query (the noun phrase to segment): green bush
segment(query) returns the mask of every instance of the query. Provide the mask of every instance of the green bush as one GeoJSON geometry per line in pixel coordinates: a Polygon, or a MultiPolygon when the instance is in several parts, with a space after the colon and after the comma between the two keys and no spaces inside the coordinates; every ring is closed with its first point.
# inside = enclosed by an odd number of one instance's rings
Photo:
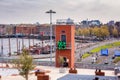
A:
{"type": "Polygon", "coordinates": [[[116,63],[120,61],[120,57],[116,57],[118,58],[115,58],[113,62],[116,63]]]}
{"type": "Polygon", "coordinates": [[[91,55],[91,54],[86,53],[84,54],[83,54],[82,58],[84,59],[85,58],[91,55]]]}

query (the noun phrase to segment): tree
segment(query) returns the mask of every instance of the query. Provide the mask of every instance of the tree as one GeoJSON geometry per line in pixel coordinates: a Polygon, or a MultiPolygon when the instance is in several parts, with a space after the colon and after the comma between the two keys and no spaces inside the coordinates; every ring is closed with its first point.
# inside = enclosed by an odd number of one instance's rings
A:
{"type": "Polygon", "coordinates": [[[78,35],[83,35],[82,30],[82,28],[79,28],[78,31],[78,35]]]}
{"type": "Polygon", "coordinates": [[[64,59],[62,56],[59,56],[59,59],[60,67],[63,67],[64,59]]]}
{"type": "Polygon", "coordinates": [[[15,63],[16,63],[18,67],[17,67],[19,71],[20,75],[21,75],[27,80],[28,80],[28,76],[31,69],[32,70],[35,66],[33,64],[33,59],[31,55],[29,55],[29,51],[25,49],[23,49],[22,54],[21,54],[19,59],[17,59],[15,63]]]}
{"type": "Polygon", "coordinates": [[[89,36],[93,36],[94,35],[92,26],[91,28],[88,28],[89,32],[89,36]]]}
{"type": "Polygon", "coordinates": [[[101,29],[100,35],[101,33],[101,36],[103,39],[109,36],[109,34],[110,34],[107,26],[101,26],[100,31],[101,29]]]}
{"type": "Polygon", "coordinates": [[[113,30],[112,29],[112,34],[114,37],[118,37],[118,31],[115,26],[113,30]]]}
{"type": "Polygon", "coordinates": [[[91,33],[95,36],[100,37],[100,29],[98,27],[94,27],[93,29],[93,33],[91,33]]]}
{"type": "Polygon", "coordinates": [[[88,36],[90,33],[89,28],[78,28],[80,29],[76,30],[76,34],[80,36],[88,36]]]}
{"type": "Polygon", "coordinates": [[[103,26],[99,27],[94,27],[93,30],[93,34],[99,38],[102,38],[103,39],[107,37],[108,35],[109,37],[109,32],[107,26],[103,26]]]}
{"type": "Polygon", "coordinates": [[[60,73],[64,73],[65,71],[64,67],[63,69],[64,65],[64,57],[63,56],[59,56],[58,60],[60,65],[59,73],[60,71],[60,73]]]}
{"type": "Polygon", "coordinates": [[[110,36],[113,36],[113,33],[112,32],[114,28],[114,26],[108,26],[108,31],[109,29],[110,36]]]}
{"type": "Polygon", "coordinates": [[[82,31],[82,32],[84,36],[88,36],[90,33],[89,28],[84,28],[82,31]]]}
{"type": "Polygon", "coordinates": [[[78,37],[79,33],[78,29],[76,30],[75,31],[75,35],[77,35],[78,37]]]}

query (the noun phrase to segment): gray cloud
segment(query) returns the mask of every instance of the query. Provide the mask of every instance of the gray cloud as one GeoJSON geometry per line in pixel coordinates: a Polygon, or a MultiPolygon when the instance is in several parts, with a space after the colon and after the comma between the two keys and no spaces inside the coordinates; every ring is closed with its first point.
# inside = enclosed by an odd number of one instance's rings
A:
{"type": "Polygon", "coordinates": [[[118,0],[114,1],[116,0],[74,0],[76,1],[70,0],[0,0],[0,23],[19,23],[23,22],[34,23],[37,21],[41,23],[48,22],[49,22],[49,15],[45,14],[45,11],[52,9],[56,11],[57,13],[57,14],[53,16],[53,21],[54,21],[59,18],[68,18],[68,17],[72,18],[76,21],[79,21],[87,18],[92,19],[99,19],[103,21],[106,21],[112,19],[119,20],[120,8],[119,10],[120,5],[120,1],[118,0]]]}

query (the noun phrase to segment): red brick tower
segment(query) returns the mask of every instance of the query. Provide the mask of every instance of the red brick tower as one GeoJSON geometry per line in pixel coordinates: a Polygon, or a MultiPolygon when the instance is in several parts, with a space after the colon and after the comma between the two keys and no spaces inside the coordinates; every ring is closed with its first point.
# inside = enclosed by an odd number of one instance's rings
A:
{"type": "Polygon", "coordinates": [[[68,67],[71,68],[75,67],[74,66],[74,58],[75,46],[75,42],[74,38],[75,34],[75,26],[71,25],[56,25],[55,31],[56,37],[56,48],[57,46],[56,53],[56,67],[60,67],[60,59],[59,61],[60,58],[59,57],[61,56],[65,58],[66,58],[67,64],[68,62],[68,67]]]}

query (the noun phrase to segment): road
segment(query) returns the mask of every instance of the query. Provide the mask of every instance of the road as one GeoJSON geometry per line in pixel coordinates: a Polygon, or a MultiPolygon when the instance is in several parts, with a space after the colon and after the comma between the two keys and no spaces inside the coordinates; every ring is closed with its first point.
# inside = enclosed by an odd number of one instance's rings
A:
{"type": "MultiPolygon", "coordinates": [[[[111,48],[107,51],[109,51],[109,56],[101,56],[99,51],[96,56],[96,54],[94,54],[92,55],[87,58],[83,59],[80,61],[78,60],[80,59],[79,54],[81,53],[76,53],[75,57],[76,61],[76,62],[75,66],[79,68],[83,68],[96,69],[96,68],[108,70],[114,70],[114,68],[119,66],[120,64],[120,62],[117,63],[117,65],[111,62],[114,60],[112,58],[114,54],[114,50],[120,50],[120,48],[118,47],[114,47],[116,48],[111,48]],[[92,63],[92,58],[98,56],[97,58],[97,62],[96,60],[97,63],[92,63]]],[[[99,46],[101,46],[112,43],[118,41],[120,41],[120,40],[113,40],[109,41],[101,42],[95,44],[95,45],[85,48],[80,49],[82,50],[81,54],[86,53],[84,52],[88,52],[93,49],[99,46]]]]}
{"type": "MultiPolygon", "coordinates": [[[[92,46],[85,48],[80,49],[82,50],[78,50],[82,52],[80,53],[76,53],[75,56],[76,62],[78,58],[79,60],[80,58],[80,56],[78,55],[83,54],[86,52],[88,52],[93,49],[97,47],[101,46],[112,43],[118,41],[120,41],[120,40],[108,40],[110,41],[99,42],[96,44],[92,46]]],[[[93,56],[97,55],[96,54],[89,56],[89,57],[82,60],[81,63],[90,63],[92,56],[93,56]]],[[[98,54],[100,54],[99,52],[98,54]]],[[[104,57],[103,56],[103,58],[104,58],[104,57]]]]}

